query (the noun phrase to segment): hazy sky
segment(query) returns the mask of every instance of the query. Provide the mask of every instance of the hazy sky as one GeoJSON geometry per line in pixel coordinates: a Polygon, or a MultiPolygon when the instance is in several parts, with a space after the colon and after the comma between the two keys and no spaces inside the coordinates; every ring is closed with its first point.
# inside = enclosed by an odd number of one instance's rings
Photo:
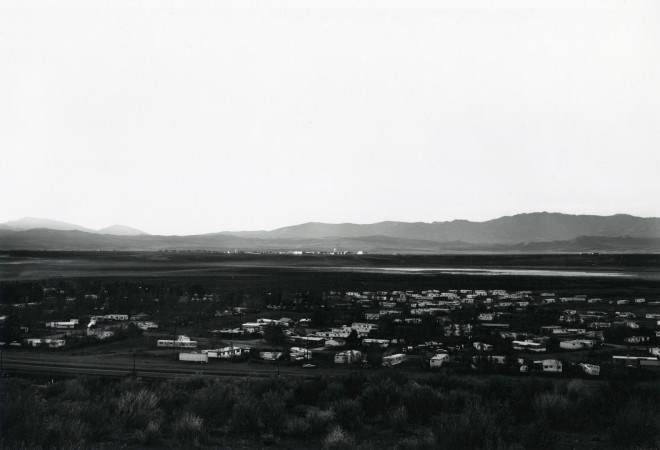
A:
{"type": "Polygon", "coordinates": [[[614,1],[383,1],[142,1],[8,1],[0,1],[0,222],[27,216],[46,217],[98,228],[119,222],[158,234],[183,234],[242,229],[268,229],[309,221],[370,223],[383,220],[438,221],[459,218],[483,220],[521,212],[544,211],[597,214],[625,213],[660,217],[660,2],[614,1]]]}

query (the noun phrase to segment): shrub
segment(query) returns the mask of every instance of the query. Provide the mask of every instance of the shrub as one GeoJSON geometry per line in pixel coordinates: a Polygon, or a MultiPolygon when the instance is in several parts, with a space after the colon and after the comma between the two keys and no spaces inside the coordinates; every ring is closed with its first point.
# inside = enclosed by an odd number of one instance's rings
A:
{"type": "Polygon", "coordinates": [[[333,401],[346,397],[346,392],[345,388],[343,384],[337,381],[331,381],[321,395],[320,398],[321,403],[325,404],[329,404],[333,401]]]}
{"type": "Polygon", "coordinates": [[[502,418],[502,413],[484,406],[478,402],[472,401],[467,404],[465,410],[459,414],[444,415],[439,418],[435,434],[442,437],[442,445],[447,448],[494,448],[500,444],[505,427],[502,418]]]}
{"type": "Polygon", "coordinates": [[[45,425],[43,430],[41,438],[43,442],[48,448],[52,447],[59,448],[86,448],[87,439],[89,435],[89,429],[78,417],[65,415],[67,416],[51,416],[45,421],[45,425]]]}
{"type": "Polygon", "coordinates": [[[399,386],[390,378],[374,379],[365,387],[360,397],[364,410],[366,415],[374,417],[385,414],[399,402],[399,386]]]}
{"type": "Polygon", "coordinates": [[[208,378],[201,375],[192,375],[192,376],[180,378],[176,378],[171,382],[176,389],[188,391],[188,392],[198,390],[204,388],[208,382],[208,378]]]}
{"type": "Polygon", "coordinates": [[[418,436],[414,436],[402,439],[401,441],[396,444],[395,450],[416,450],[420,449],[422,450],[426,449],[430,450],[438,448],[438,443],[435,436],[432,432],[428,432],[418,436]]]}
{"type": "Polygon", "coordinates": [[[519,441],[526,449],[550,450],[555,449],[557,440],[555,434],[544,421],[537,420],[526,426],[520,433],[519,441]]]}
{"type": "Polygon", "coordinates": [[[176,385],[171,382],[166,382],[161,385],[158,393],[159,399],[159,406],[168,414],[173,414],[175,411],[183,409],[189,402],[190,398],[190,394],[183,390],[178,389],[176,385]]]}
{"type": "Polygon", "coordinates": [[[232,428],[236,433],[244,435],[253,435],[259,433],[259,413],[258,402],[252,396],[246,396],[235,403],[235,404],[232,410],[232,420],[231,424],[232,428]]]}
{"type": "Polygon", "coordinates": [[[9,442],[13,442],[17,446],[31,446],[41,435],[41,425],[45,411],[44,404],[34,394],[29,387],[12,379],[9,383],[6,407],[4,430],[9,438],[9,442]]]}
{"type": "Polygon", "coordinates": [[[351,449],[355,447],[355,442],[353,438],[345,431],[341,427],[337,426],[331,430],[324,440],[323,445],[323,449],[334,450],[332,449],[341,450],[351,449]]]}
{"type": "Polygon", "coordinates": [[[179,419],[174,422],[173,427],[174,432],[178,440],[182,442],[199,441],[204,441],[203,430],[203,419],[189,412],[182,415],[179,419]]]}
{"type": "Polygon", "coordinates": [[[551,427],[556,428],[563,424],[567,420],[572,420],[567,415],[569,404],[568,399],[559,393],[537,393],[532,402],[535,414],[538,419],[543,421],[551,427]]]}
{"type": "Polygon", "coordinates": [[[342,378],[342,382],[347,396],[350,398],[354,399],[358,397],[362,391],[364,384],[368,381],[365,375],[361,373],[352,373],[342,378]]]}
{"type": "Polygon", "coordinates": [[[362,427],[363,413],[362,407],[359,401],[350,399],[342,399],[331,404],[335,419],[342,428],[350,430],[357,430],[362,427]]]}
{"type": "Polygon", "coordinates": [[[64,390],[59,399],[65,400],[74,401],[85,401],[89,399],[90,395],[86,388],[82,384],[79,379],[73,379],[63,382],[64,390]]]}
{"type": "Polygon", "coordinates": [[[233,407],[240,396],[238,390],[234,384],[224,384],[214,383],[197,391],[191,396],[189,404],[192,412],[204,419],[205,423],[212,427],[217,426],[231,417],[233,407]]]}
{"type": "Polygon", "coordinates": [[[322,410],[318,408],[314,407],[308,410],[305,416],[305,419],[308,425],[310,432],[316,435],[326,433],[331,424],[334,422],[334,414],[332,410],[322,410]]]}
{"type": "Polygon", "coordinates": [[[88,401],[83,404],[80,416],[87,425],[89,427],[91,435],[96,439],[101,439],[111,432],[112,428],[112,419],[111,406],[109,402],[103,400],[103,401],[92,402],[88,401]]]}
{"type": "Polygon", "coordinates": [[[405,406],[398,406],[390,411],[387,417],[389,425],[394,429],[398,431],[403,431],[406,427],[408,419],[408,413],[405,406]]]}
{"type": "Polygon", "coordinates": [[[265,393],[260,403],[259,410],[260,425],[265,432],[276,433],[280,433],[283,422],[285,411],[285,402],[284,397],[281,393],[270,391],[265,393]]]}
{"type": "Polygon", "coordinates": [[[127,429],[137,428],[144,428],[150,421],[160,419],[161,412],[158,408],[159,399],[156,394],[145,389],[142,389],[137,392],[126,392],[121,395],[116,403],[116,414],[119,422],[124,424],[127,429]]]}
{"type": "Polygon", "coordinates": [[[294,400],[296,404],[318,405],[321,394],[325,387],[325,381],[320,377],[316,377],[310,380],[302,380],[296,387],[294,393],[294,400]]]}
{"type": "Polygon", "coordinates": [[[284,422],[284,434],[295,437],[306,437],[309,433],[309,427],[307,422],[304,418],[297,416],[288,416],[284,422]]]}
{"type": "Polygon", "coordinates": [[[136,438],[141,444],[149,446],[153,446],[157,445],[161,443],[161,435],[162,435],[160,422],[154,421],[150,421],[144,429],[136,431],[136,438]]]}
{"type": "Polygon", "coordinates": [[[643,402],[638,399],[633,399],[627,403],[624,407],[615,414],[613,426],[611,428],[610,437],[612,442],[620,446],[628,448],[636,446],[641,447],[655,448],[660,447],[660,413],[656,404],[652,403],[643,402]]]}
{"type": "Polygon", "coordinates": [[[433,415],[439,412],[441,406],[440,397],[434,389],[427,385],[420,386],[416,384],[412,384],[405,387],[402,394],[402,401],[406,408],[411,420],[418,422],[427,420],[433,415]]]}

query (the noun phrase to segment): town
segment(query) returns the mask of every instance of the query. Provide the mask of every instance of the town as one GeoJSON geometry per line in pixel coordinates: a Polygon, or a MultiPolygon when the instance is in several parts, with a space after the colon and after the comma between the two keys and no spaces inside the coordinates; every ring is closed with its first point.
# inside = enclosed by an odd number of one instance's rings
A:
{"type": "MultiPolygon", "coordinates": [[[[72,286],[62,282],[62,287],[22,285],[21,298],[8,299],[0,308],[1,351],[18,355],[43,352],[66,355],[105,354],[189,363],[210,363],[218,367],[231,361],[234,367],[259,363],[259,371],[269,366],[296,368],[310,372],[339,373],[343,370],[403,370],[407,373],[448,370],[454,372],[517,375],[536,374],[597,379],[619,377],[654,377],[660,367],[660,300],[634,297],[599,298],[577,293],[569,296],[547,291],[510,291],[503,289],[440,289],[376,291],[338,291],[246,294],[242,293],[188,292],[161,286],[122,286],[125,295],[118,295],[121,289],[95,286],[97,290],[74,293],[72,286]]],[[[11,373],[11,365],[5,365],[4,371],[11,373]]]]}

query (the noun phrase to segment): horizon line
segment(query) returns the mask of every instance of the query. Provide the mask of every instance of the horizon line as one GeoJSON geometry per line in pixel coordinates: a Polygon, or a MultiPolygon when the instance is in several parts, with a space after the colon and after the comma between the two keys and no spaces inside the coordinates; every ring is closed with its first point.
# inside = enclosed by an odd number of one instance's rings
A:
{"type": "MultiPolygon", "coordinates": [[[[222,230],[187,234],[167,234],[151,233],[140,228],[137,228],[131,225],[116,223],[99,228],[95,228],[81,225],[75,223],[62,220],[31,216],[25,216],[19,219],[5,221],[0,223],[0,227],[12,222],[19,222],[26,219],[50,221],[87,229],[85,230],[65,229],[59,231],[72,231],[93,232],[98,233],[102,230],[112,227],[117,226],[129,228],[153,236],[196,236],[225,233],[229,234],[234,233],[256,233],[277,231],[281,229],[311,224],[330,225],[349,225],[366,226],[387,223],[428,224],[459,222],[484,223],[505,218],[509,218],[518,216],[538,214],[552,214],[568,216],[580,216],[603,217],[626,216],[635,217],[643,219],[657,219],[660,217],[654,216],[641,216],[628,213],[600,214],[580,214],[566,213],[554,211],[531,211],[504,215],[484,220],[456,219],[436,221],[429,221],[381,220],[382,221],[360,223],[356,222],[333,222],[309,221],[267,229],[222,230]]],[[[54,229],[46,227],[36,227],[9,231],[25,231],[33,229],[54,229]]]]}

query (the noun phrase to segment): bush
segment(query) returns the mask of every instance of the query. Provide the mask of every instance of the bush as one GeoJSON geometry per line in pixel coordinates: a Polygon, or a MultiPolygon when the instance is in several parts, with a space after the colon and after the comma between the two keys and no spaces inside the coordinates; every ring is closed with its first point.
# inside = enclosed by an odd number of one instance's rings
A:
{"type": "Polygon", "coordinates": [[[327,405],[335,400],[340,399],[346,397],[346,392],[345,388],[343,384],[337,381],[333,381],[328,384],[326,388],[323,392],[320,397],[320,402],[327,405]]]}
{"type": "Polygon", "coordinates": [[[361,373],[352,373],[345,376],[342,380],[343,384],[346,394],[349,398],[354,399],[358,397],[362,391],[364,384],[366,384],[367,380],[366,376],[361,373]]]}
{"type": "Polygon", "coordinates": [[[655,448],[660,447],[660,413],[658,409],[658,405],[651,402],[643,402],[638,399],[632,399],[625,406],[615,414],[613,426],[611,428],[610,438],[613,443],[626,448],[637,446],[640,447],[655,448]]]}
{"type": "Polygon", "coordinates": [[[109,434],[112,430],[112,415],[110,402],[103,400],[104,401],[88,402],[83,403],[80,416],[90,429],[91,436],[98,440],[103,438],[109,434]]]}
{"type": "Polygon", "coordinates": [[[427,385],[410,384],[404,388],[402,395],[402,401],[406,408],[411,420],[418,422],[422,422],[427,420],[433,415],[439,412],[441,406],[440,397],[434,389],[427,385]]]}
{"type": "Polygon", "coordinates": [[[465,410],[459,414],[444,415],[439,418],[435,434],[442,437],[442,443],[445,448],[493,448],[500,445],[506,428],[502,418],[506,412],[499,411],[488,408],[478,402],[467,403],[465,410]]]}
{"type": "Polygon", "coordinates": [[[566,420],[574,420],[567,415],[569,404],[568,398],[558,393],[537,393],[532,402],[536,417],[552,428],[557,428],[563,424],[566,420]]]}
{"type": "Polygon", "coordinates": [[[326,433],[334,421],[335,418],[333,410],[324,410],[314,407],[308,410],[305,416],[305,419],[308,425],[310,432],[315,435],[326,433]]]}
{"type": "Polygon", "coordinates": [[[44,404],[38,399],[26,384],[11,380],[9,383],[8,390],[4,428],[9,438],[9,442],[14,444],[16,447],[23,446],[31,447],[41,435],[41,423],[45,414],[44,404]]]}
{"type": "Polygon", "coordinates": [[[259,410],[260,426],[263,431],[271,433],[279,433],[282,427],[285,411],[285,403],[284,396],[280,393],[271,391],[264,394],[264,395],[260,403],[259,410]]]}
{"type": "Polygon", "coordinates": [[[161,437],[162,433],[161,428],[161,423],[154,421],[150,421],[144,429],[136,431],[136,438],[141,444],[149,446],[155,446],[161,443],[161,437]]]}
{"type": "Polygon", "coordinates": [[[390,426],[394,429],[398,431],[403,431],[406,427],[408,419],[408,413],[405,406],[398,406],[389,412],[387,419],[390,426]]]}
{"type": "Polygon", "coordinates": [[[140,428],[144,428],[151,421],[155,421],[160,420],[161,411],[158,409],[159,399],[156,394],[145,389],[142,389],[137,392],[126,392],[122,394],[116,402],[116,414],[118,421],[124,425],[127,429],[140,428]]]}
{"type": "Polygon", "coordinates": [[[73,379],[63,382],[64,390],[60,397],[61,400],[78,401],[85,401],[89,399],[90,395],[86,388],[82,384],[79,379],[73,379]]]}
{"type": "Polygon", "coordinates": [[[318,405],[321,394],[325,388],[326,381],[320,377],[316,377],[310,380],[301,380],[296,387],[294,393],[294,402],[297,404],[318,405]]]}
{"type": "Polygon", "coordinates": [[[350,399],[342,399],[331,404],[335,419],[342,428],[350,430],[357,430],[362,427],[363,417],[363,412],[362,407],[359,401],[350,399]]]}
{"type": "Polygon", "coordinates": [[[339,426],[337,426],[328,434],[324,440],[323,445],[323,449],[334,450],[343,450],[355,448],[355,442],[353,438],[339,426]]]}
{"type": "Polygon", "coordinates": [[[284,434],[294,437],[306,437],[309,433],[309,427],[307,422],[304,418],[297,416],[288,416],[284,422],[284,434]]]}
{"type": "Polygon", "coordinates": [[[551,431],[545,422],[541,421],[536,421],[529,424],[522,432],[519,441],[523,444],[525,448],[537,450],[553,450],[556,446],[556,438],[555,433],[551,431]]]}
{"type": "Polygon", "coordinates": [[[415,436],[402,439],[396,446],[394,450],[422,450],[426,449],[430,450],[438,448],[438,443],[435,436],[432,432],[428,432],[420,436],[415,436]]]}
{"type": "Polygon", "coordinates": [[[181,442],[200,442],[205,440],[204,436],[203,419],[190,412],[183,414],[184,415],[173,423],[173,430],[177,438],[181,442]]]}
{"type": "Polygon", "coordinates": [[[192,412],[204,419],[205,423],[212,427],[216,427],[220,425],[231,417],[232,410],[240,395],[237,387],[233,384],[226,384],[214,383],[197,391],[191,396],[189,404],[192,412]]]}
{"type": "Polygon", "coordinates": [[[88,427],[83,423],[79,417],[69,416],[51,416],[45,422],[45,426],[41,433],[44,444],[48,447],[63,448],[86,448],[88,436],[90,435],[88,427]]]}
{"type": "Polygon", "coordinates": [[[259,413],[258,402],[252,396],[246,396],[238,401],[234,406],[232,410],[232,421],[231,423],[233,431],[242,435],[253,435],[259,433],[259,413]]]}
{"type": "Polygon", "coordinates": [[[368,417],[372,417],[376,418],[380,415],[387,413],[392,408],[399,403],[399,386],[390,378],[385,378],[381,379],[374,379],[365,387],[360,397],[365,413],[368,417]]]}

